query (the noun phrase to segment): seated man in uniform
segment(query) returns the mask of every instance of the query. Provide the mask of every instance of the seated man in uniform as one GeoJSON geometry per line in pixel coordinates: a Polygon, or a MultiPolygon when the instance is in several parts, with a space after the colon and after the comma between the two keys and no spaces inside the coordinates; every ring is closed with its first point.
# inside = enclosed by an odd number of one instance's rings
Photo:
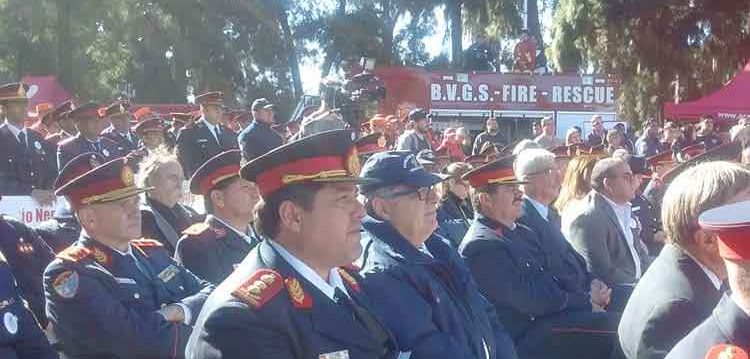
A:
{"type": "Polygon", "coordinates": [[[721,297],[721,286],[726,276],[726,270],[719,254],[716,236],[709,233],[696,226],[699,213],[724,204],[750,199],[750,171],[736,164],[725,162],[703,163],[689,169],[677,176],[667,189],[662,205],[662,219],[667,242],[657,258],[636,286],[625,308],[619,328],[620,343],[628,359],[662,359],[678,341],[709,316],[721,297]]]}
{"type": "Polygon", "coordinates": [[[259,197],[255,184],[239,177],[241,157],[241,150],[231,150],[220,154],[210,159],[196,171],[190,181],[190,188],[193,193],[202,195],[206,199],[208,216],[204,222],[197,223],[183,231],[183,235],[178,244],[175,259],[202,279],[218,284],[233,272],[236,267],[259,241],[259,237],[252,228],[253,211],[259,197]]]}
{"type": "Polygon", "coordinates": [[[44,277],[44,290],[47,301],[46,309],[54,334],[60,341],[64,353],[70,358],[181,358],[193,324],[212,287],[208,282],[203,282],[172,260],[169,254],[157,240],[141,239],[141,219],[137,195],[149,189],[135,186],[133,173],[125,158],[118,158],[95,168],[69,181],[56,191],[58,195],[64,195],[70,203],[83,229],[80,240],[59,255],[46,269],[44,277]]]}
{"type": "Polygon", "coordinates": [[[345,268],[361,254],[360,221],[365,212],[358,201],[355,184],[359,171],[359,161],[351,139],[351,131],[337,130],[310,136],[280,147],[247,163],[242,169],[241,178],[257,184],[262,200],[258,205],[255,227],[265,237],[229,277],[209,297],[188,345],[187,357],[193,359],[240,358],[251,357],[256,359],[363,358],[381,359],[395,358],[398,353],[391,336],[369,309],[368,294],[360,285],[357,273],[345,268]]]}
{"type": "Polygon", "coordinates": [[[494,309],[480,293],[468,269],[448,241],[433,232],[438,228],[436,216],[438,197],[432,187],[443,181],[443,177],[427,172],[417,161],[413,154],[403,151],[391,151],[374,154],[365,164],[361,176],[369,182],[361,185],[360,190],[366,199],[367,216],[361,221],[365,232],[365,249],[362,261],[363,286],[371,295],[377,312],[384,318],[386,326],[393,332],[401,350],[410,351],[412,359],[461,358],[503,359],[516,357],[514,346],[508,334],[498,320],[494,309]]]}
{"type": "Polygon", "coordinates": [[[459,249],[478,284],[481,291],[496,308],[501,320],[508,328],[521,358],[605,358],[616,352],[616,329],[618,316],[604,311],[610,294],[609,288],[592,286],[588,292],[579,286],[569,287],[547,268],[547,262],[534,255],[538,241],[534,232],[517,222],[522,213],[523,197],[518,185],[524,183],[517,180],[513,171],[514,157],[505,157],[465,173],[462,178],[469,181],[472,188],[471,199],[476,212],[474,221],[470,227],[459,249]]]}
{"type": "Polygon", "coordinates": [[[174,254],[182,231],[201,220],[201,216],[190,207],[179,203],[183,198],[183,185],[184,177],[183,170],[176,156],[165,151],[159,150],[140,160],[139,170],[135,180],[140,187],[152,187],[153,189],[147,193],[145,201],[141,204],[142,226],[142,235],[147,238],[159,240],[170,253],[174,254]]]}
{"type": "Polygon", "coordinates": [[[58,143],[57,154],[57,159],[58,169],[61,171],[69,161],[81,154],[89,152],[96,152],[108,159],[113,159],[127,154],[120,153],[115,142],[108,138],[99,136],[103,121],[98,112],[98,106],[94,103],[86,103],[70,111],[67,115],[74,123],[79,132],[76,136],[69,138],[58,143]]]}
{"type": "Polygon", "coordinates": [[[707,232],[717,236],[718,251],[726,267],[729,292],[725,292],[712,314],[701,324],[680,341],[665,358],[672,359],[697,358],[747,358],[750,350],[750,303],[750,200],[722,206],[705,212],[699,216],[699,226],[707,232]],[[721,352],[727,353],[722,357],[721,352]],[[716,355],[711,357],[713,351],[716,355]]]}
{"type": "Polygon", "coordinates": [[[3,255],[3,251],[0,251],[0,304],[0,315],[3,319],[3,326],[0,326],[0,358],[7,359],[55,359],[59,357],[58,353],[53,349],[31,312],[25,307],[24,302],[10,267],[3,255]]]}

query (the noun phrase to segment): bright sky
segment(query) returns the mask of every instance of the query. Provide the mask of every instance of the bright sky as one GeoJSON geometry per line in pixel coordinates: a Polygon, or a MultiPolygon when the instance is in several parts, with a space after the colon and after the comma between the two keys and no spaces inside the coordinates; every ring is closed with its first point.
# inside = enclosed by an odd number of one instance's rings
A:
{"type": "MultiPolygon", "coordinates": [[[[445,51],[449,51],[450,41],[444,41],[447,31],[447,24],[444,15],[444,6],[439,6],[434,10],[435,20],[434,33],[423,40],[428,54],[433,58],[445,51]]],[[[320,81],[320,69],[323,59],[322,58],[305,58],[300,61],[300,68],[303,87],[306,94],[317,94],[320,81]]],[[[547,44],[551,43],[551,34],[547,25],[551,23],[552,19],[552,12],[550,9],[540,8],[544,42],[547,44]]],[[[407,13],[406,15],[399,18],[395,27],[394,33],[398,33],[402,29],[411,21],[411,15],[407,13]]],[[[463,47],[468,48],[471,44],[471,39],[464,37],[463,47]]],[[[330,0],[322,0],[323,3],[327,3],[329,8],[334,8],[330,0]]]]}

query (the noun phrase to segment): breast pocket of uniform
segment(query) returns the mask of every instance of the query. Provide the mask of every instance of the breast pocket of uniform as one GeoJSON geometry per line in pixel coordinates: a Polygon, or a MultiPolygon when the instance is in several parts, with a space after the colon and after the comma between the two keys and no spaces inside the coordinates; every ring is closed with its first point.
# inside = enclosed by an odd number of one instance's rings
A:
{"type": "Polygon", "coordinates": [[[170,264],[159,272],[157,276],[159,280],[163,283],[165,287],[171,294],[176,295],[181,295],[185,292],[186,288],[185,284],[183,280],[182,271],[178,266],[174,264],[170,264]]]}
{"type": "Polygon", "coordinates": [[[208,139],[199,139],[197,140],[199,148],[200,148],[204,153],[207,148],[208,144],[208,139]]]}
{"type": "Polygon", "coordinates": [[[142,306],[146,306],[145,298],[147,297],[146,288],[139,286],[135,280],[131,278],[122,278],[116,277],[115,279],[118,284],[118,293],[122,302],[128,303],[128,305],[137,307],[142,306]]]}

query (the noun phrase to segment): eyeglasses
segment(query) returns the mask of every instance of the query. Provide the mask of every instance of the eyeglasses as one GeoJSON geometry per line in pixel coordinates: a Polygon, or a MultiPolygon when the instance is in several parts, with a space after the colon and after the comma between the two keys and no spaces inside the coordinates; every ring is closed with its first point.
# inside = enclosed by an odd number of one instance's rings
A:
{"type": "Polygon", "coordinates": [[[394,198],[416,194],[418,199],[421,201],[426,201],[431,196],[435,196],[435,191],[433,187],[421,187],[417,188],[412,188],[392,193],[386,198],[390,199],[394,199],[394,198]]]}

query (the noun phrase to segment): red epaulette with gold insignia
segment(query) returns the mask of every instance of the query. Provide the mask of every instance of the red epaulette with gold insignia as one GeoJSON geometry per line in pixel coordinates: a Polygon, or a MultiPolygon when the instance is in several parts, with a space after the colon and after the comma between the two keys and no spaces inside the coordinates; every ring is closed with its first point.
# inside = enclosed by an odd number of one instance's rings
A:
{"type": "Polygon", "coordinates": [[[307,310],[312,308],[312,297],[306,293],[304,291],[300,282],[296,278],[290,277],[285,279],[285,285],[289,294],[291,300],[294,307],[301,310],[307,310]]]}
{"type": "Polygon", "coordinates": [[[185,235],[192,236],[197,236],[202,234],[206,232],[210,227],[208,224],[201,222],[200,223],[196,223],[181,232],[185,235]]]}
{"type": "Polygon", "coordinates": [[[70,246],[56,255],[56,257],[67,261],[75,263],[79,261],[92,255],[93,252],[89,249],[85,247],[81,246],[70,246]]]}
{"type": "Polygon", "coordinates": [[[351,263],[351,264],[340,267],[350,272],[359,273],[361,269],[361,267],[353,263],[351,263]]]}
{"type": "Polygon", "coordinates": [[[258,309],[277,295],[283,287],[283,277],[276,271],[269,269],[259,269],[245,282],[232,292],[232,295],[254,308],[258,309]]]}
{"type": "Polygon", "coordinates": [[[130,243],[135,246],[141,248],[146,248],[161,247],[165,246],[162,243],[156,240],[151,239],[147,239],[143,239],[131,240],[130,243]]]}
{"type": "Polygon", "coordinates": [[[725,344],[719,344],[711,347],[705,357],[707,359],[748,359],[748,353],[743,349],[739,347],[733,345],[725,344]]]}
{"type": "Polygon", "coordinates": [[[338,268],[338,271],[343,280],[347,283],[348,286],[356,292],[360,292],[361,290],[359,285],[355,278],[345,269],[343,268],[338,268]]]}

